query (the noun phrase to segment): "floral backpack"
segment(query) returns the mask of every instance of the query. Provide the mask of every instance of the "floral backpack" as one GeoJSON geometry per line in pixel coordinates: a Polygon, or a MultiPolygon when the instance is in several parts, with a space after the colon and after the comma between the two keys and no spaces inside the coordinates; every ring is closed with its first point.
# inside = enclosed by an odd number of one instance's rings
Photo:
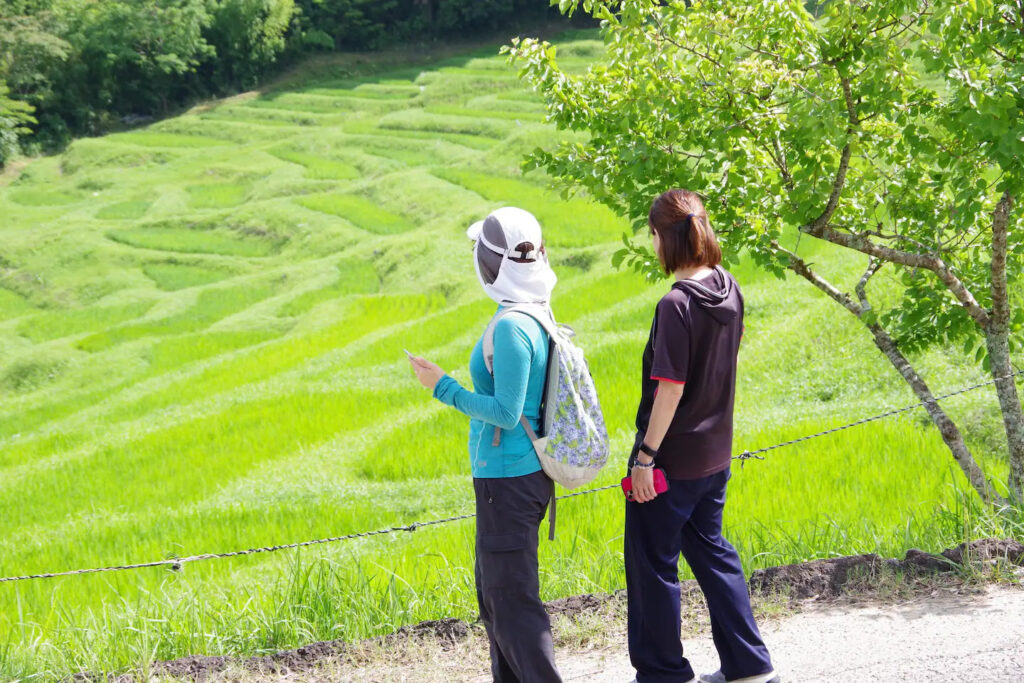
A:
{"type": "MultiPolygon", "coordinates": [[[[541,435],[536,434],[524,416],[519,418],[533,444],[544,472],[555,482],[568,489],[580,487],[592,481],[607,461],[610,449],[605,423],[594,383],[582,350],[572,341],[576,334],[570,326],[556,323],[549,307],[537,304],[508,306],[495,315],[485,332],[483,340],[483,353],[487,369],[493,376],[494,332],[496,324],[503,316],[513,312],[523,313],[535,319],[548,333],[550,341],[546,381],[542,403],[541,435]]],[[[500,428],[495,428],[495,444],[500,441],[500,428]]]]}

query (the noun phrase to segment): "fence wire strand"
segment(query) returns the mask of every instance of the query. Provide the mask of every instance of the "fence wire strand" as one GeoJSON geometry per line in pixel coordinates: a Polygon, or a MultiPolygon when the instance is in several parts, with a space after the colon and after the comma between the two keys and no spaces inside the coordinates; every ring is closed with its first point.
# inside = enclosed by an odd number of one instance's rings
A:
{"type": "MultiPolygon", "coordinates": [[[[413,532],[420,528],[450,523],[476,517],[474,512],[444,518],[319,539],[286,544],[267,546],[220,553],[208,553],[184,557],[173,557],[157,561],[18,576],[0,577],[0,583],[138,569],[165,566],[177,572],[185,563],[266,553],[401,532],[413,532]]],[[[742,464],[749,459],[764,460],[763,453],[841,431],[903,413],[926,406],[925,400],[858,420],[840,426],[754,450],[746,450],[732,458],[742,464]]],[[[996,378],[933,397],[929,402],[936,402],[1017,377],[1024,374],[1023,369],[1002,377],[996,378]]],[[[611,484],[557,496],[557,501],[619,488],[619,484],[611,484]]]]}

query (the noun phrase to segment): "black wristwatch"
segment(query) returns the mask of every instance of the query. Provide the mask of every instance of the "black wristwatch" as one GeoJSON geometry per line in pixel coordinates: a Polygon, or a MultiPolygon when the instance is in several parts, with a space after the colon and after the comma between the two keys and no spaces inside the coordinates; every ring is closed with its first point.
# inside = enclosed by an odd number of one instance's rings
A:
{"type": "Polygon", "coordinates": [[[658,455],[658,450],[648,447],[643,441],[639,446],[639,451],[651,457],[652,458],[656,459],[658,455]]]}

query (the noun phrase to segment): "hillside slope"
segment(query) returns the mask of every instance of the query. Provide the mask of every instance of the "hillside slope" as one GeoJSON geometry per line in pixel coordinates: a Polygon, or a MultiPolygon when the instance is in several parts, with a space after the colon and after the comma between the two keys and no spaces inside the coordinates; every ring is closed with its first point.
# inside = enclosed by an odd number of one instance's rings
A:
{"type": "MultiPolygon", "coordinates": [[[[76,142],[63,155],[32,161],[0,196],[0,577],[158,559],[327,537],[465,512],[471,508],[464,418],[432,401],[411,376],[402,348],[434,359],[466,382],[468,352],[494,308],[476,284],[464,227],[500,205],[515,204],[533,211],[543,223],[559,281],[553,308],[560,319],[575,326],[591,363],[618,454],[596,485],[613,484],[620,475],[638,394],[639,357],[654,304],[662,291],[608,265],[626,221],[581,196],[565,200],[543,177],[519,173],[523,153],[563,136],[544,121],[544,109],[492,48],[477,53],[360,78],[308,75],[265,94],[251,93],[134,131],[76,142]]],[[[422,619],[473,613],[471,524],[460,523],[306,550],[190,564],[183,571],[149,570],[0,585],[0,678],[132,666],[189,653],[259,653],[316,640],[363,637],[422,619]]],[[[929,423],[914,413],[774,452],[736,472],[727,524],[750,568],[840,553],[946,547],[977,533],[993,534],[929,423]]],[[[742,261],[733,267],[746,293],[747,315],[737,412],[737,450],[758,448],[914,401],[852,320],[801,282],[776,280],[742,261]]],[[[542,550],[545,598],[622,587],[620,502],[607,492],[574,499],[559,510],[560,537],[542,550]]],[[[949,402],[989,466],[1001,473],[1000,431],[989,392],[976,392],[949,402]]],[[[959,353],[939,349],[918,360],[938,391],[985,379],[979,369],[961,366],[959,353]]],[[[562,63],[580,70],[602,46],[589,35],[572,34],[559,41],[562,63]]],[[[860,264],[805,241],[799,249],[837,279],[860,264]]]]}

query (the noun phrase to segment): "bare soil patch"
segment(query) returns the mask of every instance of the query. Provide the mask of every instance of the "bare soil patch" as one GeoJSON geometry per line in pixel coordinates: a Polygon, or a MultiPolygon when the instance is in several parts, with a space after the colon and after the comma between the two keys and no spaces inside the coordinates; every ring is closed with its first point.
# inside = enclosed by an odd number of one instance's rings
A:
{"type": "Polygon", "coordinates": [[[962,544],[938,554],[927,553],[916,549],[909,550],[903,560],[888,559],[872,554],[818,560],[805,563],[779,566],[755,571],[750,580],[751,591],[763,593],[781,593],[794,599],[833,598],[840,596],[852,583],[861,588],[869,588],[880,576],[898,574],[911,581],[933,578],[935,574],[960,572],[971,566],[982,569],[1000,565],[1024,565],[1024,544],[1016,540],[994,539],[983,539],[962,544]]]}

